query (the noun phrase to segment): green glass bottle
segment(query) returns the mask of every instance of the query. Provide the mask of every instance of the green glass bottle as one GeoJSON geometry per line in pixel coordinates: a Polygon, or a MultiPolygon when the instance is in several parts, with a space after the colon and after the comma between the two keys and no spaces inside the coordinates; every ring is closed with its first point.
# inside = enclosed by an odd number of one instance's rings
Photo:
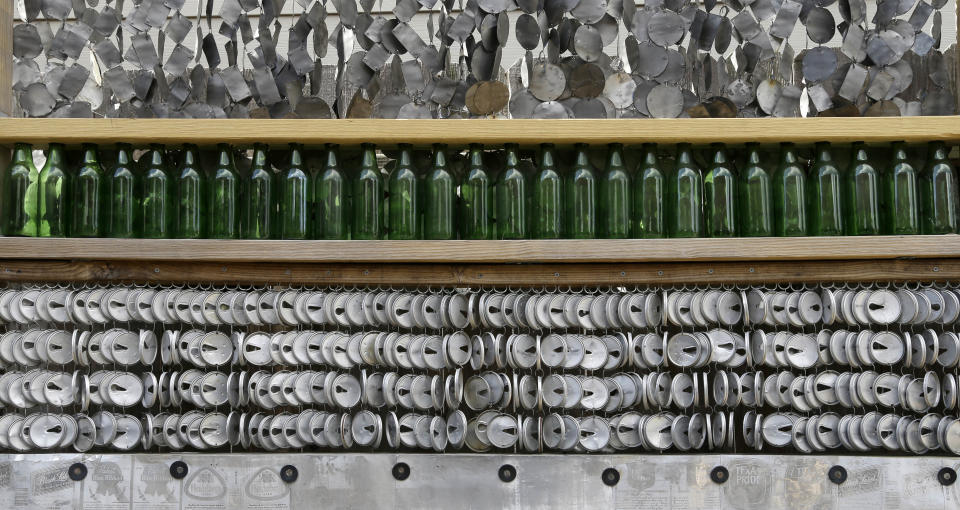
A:
{"type": "Polygon", "coordinates": [[[891,147],[891,157],[888,168],[881,176],[883,183],[883,204],[881,210],[881,215],[883,223],[882,230],[883,234],[906,235],[920,234],[920,214],[918,173],[909,160],[904,142],[894,142],[891,147]]]}
{"type": "Polygon", "coordinates": [[[73,180],[73,219],[71,231],[71,237],[100,237],[104,234],[106,223],[107,180],[102,167],[99,162],[97,146],[93,144],[82,144],[82,159],[76,175],[73,180]]]}
{"type": "Polygon", "coordinates": [[[312,188],[304,160],[302,144],[290,143],[290,163],[281,180],[280,226],[282,239],[300,240],[309,239],[309,216],[311,200],[310,193],[312,188]]]}
{"type": "Polygon", "coordinates": [[[413,147],[409,144],[399,144],[399,153],[393,170],[388,180],[388,217],[389,225],[388,238],[394,240],[408,240],[421,238],[420,226],[421,222],[421,202],[419,177],[414,161],[413,147]]]}
{"type": "Polygon", "coordinates": [[[791,237],[807,235],[808,222],[806,204],[806,175],[796,154],[794,144],[786,142],[781,144],[780,164],[774,177],[773,193],[774,213],[774,235],[791,237]]]}
{"type": "Polygon", "coordinates": [[[564,185],[566,197],[564,201],[567,233],[569,238],[578,239],[592,239],[596,237],[597,221],[597,181],[593,166],[590,162],[587,144],[575,144],[575,151],[574,162],[570,170],[567,174],[567,179],[564,185]]]}
{"type": "Polygon", "coordinates": [[[117,144],[116,163],[108,179],[108,191],[107,196],[110,200],[107,221],[107,236],[115,238],[135,238],[139,236],[139,205],[138,194],[140,190],[139,175],[134,169],[133,148],[130,144],[117,144]]]}
{"type": "Polygon", "coordinates": [[[383,187],[381,174],[377,162],[374,144],[364,143],[362,147],[362,154],[359,172],[353,180],[352,184],[353,232],[353,239],[371,240],[380,238],[382,234],[382,223],[383,213],[381,209],[383,200],[383,187]]]}
{"type": "Polygon", "coordinates": [[[746,165],[741,174],[739,189],[740,196],[738,213],[741,236],[749,237],[767,237],[773,235],[773,216],[771,175],[763,166],[762,156],[757,143],[747,143],[747,150],[746,165]]]}
{"type": "Polygon", "coordinates": [[[711,144],[712,152],[711,165],[704,179],[704,196],[705,228],[707,237],[735,237],[737,233],[736,211],[737,191],[736,180],[732,162],[728,160],[724,146],[721,142],[711,144]]]}
{"type": "Polygon", "coordinates": [[[201,167],[199,156],[199,150],[196,145],[188,144],[183,147],[182,162],[176,182],[177,205],[176,218],[176,237],[183,239],[200,239],[205,237],[206,231],[204,223],[206,219],[207,178],[201,167]]]}
{"type": "Polygon", "coordinates": [[[208,227],[209,237],[215,239],[236,239],[240,237],[240,213],[241,179],[236,168],[233,150],[228,144],[217,144],[217,162],[211,177],[208,203],[209,217],[208,227]]]}
{"type": "Polygon", "coordinates": [[[879,207],[880,203],[879,184],[879,174],[869,159],[869,155],[864,142],[855,142],[852,147],[851,165],[844,177],[845,197],[844,203],[847,209],[845,213],[845,224],[847,228],[846,235],[876,235],[880,234],[879,207]]]}
{"type": "Polygon", "coordinates": [[[142,219],[143,223],[142,234],[143,238],[170,238],[173,233],[175,214],[174,207],[174,185],[166,164],[166,159],[163,146],[154,144],[141,161],[146,160],[142,179],[142,219]]]}
{"type": "Polygon", "coordinates": [[[807,182],[807,190],[809,218],[809,234],[815,236],[839,236],[844,234],[842,180],[839,169],[833,160],[829,142],[817,142],[815,147],[816,157],[807,182]]]}
{"type": "Polygon", "coordinates": [[[703,184],[701,171],[693,157],[691,143],[679,143],[677,147],[677,154],[675,164],[675,170],[668,183],[668,211],[670,215],[670,236],[676,238],[694,238],[703,236],[703,184]]]}
{"type": "Polygon", "coordinates": [[[455,217],[456,207],[456,196],[457,182],[449,168],[446,152],[446,144],[433,144],[433,169],[424,177],[424,239],[439,240],[455,239],[457,234],[455,217]]]}
{"type": "Polygon", "coordinates": [[[563,234],[563,224],[562,193],[563,185],[553,144],[547,143],[541,145],[541,151],[539,165],[539,170],[533,182],[533,214],[532,237],[536,239],[560,239],[563,234]]]}
{"type": "Polygon", "coordinates": [[[493,227],[491,223],[493,200],[493,182],[484,163],[483,154],[483,146],[479,144],[471,144],[469,148],[469,156],[467,174],[460,188],[461,192],[460,213],[460,234],[462,239],[493,239],[493,227]]]}
{"type": "Polygon", "coordinates": [[[242,239],[272,239],[279,233],[279,229],[275,223],[277,202],[276,198],[277,192],[274,174],[268,160],[268,147],[263,144],[255,144],[253,158],[249,174],[244,178],[243,191],[243,207],[244,213],[241,221],[242,239]]]}
{"type": "Polygon", "coordinates": [[[637,174],[633,182],[633,189],[632,194],[633,205],[632,209],[634,217],[633,226],[633,238],[662,238],[667,236],[667,223],[664,210],[666,187],[666,176],[657,157],[657,144],[648,143],[642,145],[642,155],[637,174]]]}
{"type": "Polygon", "coordinates": [[[527,203],[528,187],[527,178],[521,170],[517,144],[505,144],[505,166],[498,178],[496,186],[496,215],[497,235],[498,239],[524,239],[528,237],[527,222],[527,203]]]}
{"type": "Polygon", "coordinates": [[[939,234],[956,233],[958,228],[957,193],[958,193],[957,176],[954,168],[948,158],[949,150],[942,141],[935,141],[930,143],[927,161],[921,176],[922,230],[924,234],[939,234]]]}
{"type": "Polygon", "coordinates": [[[631,202],[630,197],[631,185],[630,178],[624,158],[622,144],[614,143],[609,145],[608,156],[605,170],[600,183],[600,201],[599,205],[600,231],[600,237],[611,239],[624,239],[629,237],[631,233],[631,202]]]}
{"type": "Polygon", "coordinates": [[[66,171],[65,151],[63,145],[58,143],[50,143],[46,162],[38,176],[38,237],[66,237],[68,233],[68,220],[71,184],[70,176],[66,171]]]}
{"type": "Polygon", "coordinates": [[[33,161],[31,145],[23,143],[16,143],[14,149],[11,163],[4,176],[5,204],[3,235],[18,236],[36,237],[38,224],[38,185],[39,173],[33,161]]]}
{"type": "Polygon", "coordinates": [[[317,208],[314,237],[320,239],[345,240],[350,237],[350,223],[349,183],[339,163],[338,144],[326,144],[325,164],[322,172],[315,181],[315,189],[314,193],[317,208]]]}

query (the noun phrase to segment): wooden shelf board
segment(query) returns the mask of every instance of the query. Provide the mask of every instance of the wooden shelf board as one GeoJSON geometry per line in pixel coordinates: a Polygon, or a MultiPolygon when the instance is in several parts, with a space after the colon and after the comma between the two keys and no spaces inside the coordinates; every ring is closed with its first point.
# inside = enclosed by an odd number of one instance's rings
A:
{"type": "Polygon", "coordinates": [[[960,258],[960,235],[939,236],[879,236],[845,237],[620,240],[417,241],[339,241],[120,239],[0,238],[0,259],[97,260],[300,263],[305,262],[354,263],[660,263],[716,261],[748,261],[847,260],[917,258],[960,258]]]}
{"type": "Polygon", "coordinates": [[[238,145],[247,145],[257,142],[280,144],[296,142],[312,145],[331,143],[350,145],[371,142],[388,146],[403,142],[424,145],[439,142],[462,146],[471,143],[496,145],[511,142],[529,146],[548,141],[559,144],[585,143],[602,144],[617,142],[632,144],[647,142],[667,143],[688,142],[699,144],[714,142],[741,143],[749,142],[774,143],[789,141],[802,144],[826,140],[838,143],[857,141],[874,142],[904,141],[923,142],[933,140],[960,141],[960,116],[936,117],[707,119],[584,119],[550,120],[517,119],[401,120],[367,119],[292,120],[210,119],[36,119],[0,118],[0,143],[7,144],[22,141],[37,143],[61,142],[73,145],[83,142],[110,144],[118,142],[210,145],[222,142],[238,145]]]}
{"type": "Polygon", "coordinates": [[[838,282],[960,281],[960,258],[935,259],[784,261],[591,264],[372,264],[243,262],[141,261],[0,260],[0,282],[80,282],[100,284],[135,283],[226,285],[344,285],[422,287],[427,286],[463,287],[495,287],[542,286],[559,288],[634,285],[731,285],[838,282]]]}

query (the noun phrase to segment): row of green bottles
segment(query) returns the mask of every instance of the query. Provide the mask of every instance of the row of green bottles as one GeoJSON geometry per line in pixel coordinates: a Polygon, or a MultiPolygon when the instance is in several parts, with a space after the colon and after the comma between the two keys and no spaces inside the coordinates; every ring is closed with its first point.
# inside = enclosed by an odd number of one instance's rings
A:
{"type": "Polygon", "coordinates": [[[385,186],[373,144],[363,144],[357,173],[342,169],[336,145],[328,145],[322,167],[315,175],[307,167],[302,147],[291,143],[289,163],[279,175],[268,162],[266,145],[255,144],[250,170],[240,175],[231,146],[218,145],[216,167],[208,174],[201,166],[198,147],[186,145],[174,171],[162,146],[154,145],[135,164],[131,145],[119,144],[114,168],[106,172],[100,163],[96,145],[84,144],[77,172],[67,173],[63,146],[52,143],[45,166],[37,173],[29,145],[17,144],[7,173],[4,228],[9,235],[148,238],[341,239],[555,239],[912,234],[957,232],[957,181],[943,142],[932,142],[923,171],[914,168],[904,143],[893,143],[889,161],[878,170],[863,143],[854,143],[848,168],[840,170],[827,143],[816,144],[813,164],[807,170],[792,143],[782,143],[775,171],[768,171],[758,144],[748,144],[743,167],[738,173],[723,144],[711,145],[706,172],[701,171],[690,144],[679,143],[672,168],[664,168],[654,144],[644,144],[637,170],[630,173],[620,144],[610,144],[604,169],[599,173],[591,163],[587,145],[576,144],[570,165],[561,165],[554,145],[542,144],[535,172],[528,169],[515,144],[505,145],[504,166],[495,178],[485,163],[483,146],[471,144],[462,181],[455,176],[444,144],[435,144],[429,169],[422,174],[416,167],[413,147],[402,143],[385,186]]]}

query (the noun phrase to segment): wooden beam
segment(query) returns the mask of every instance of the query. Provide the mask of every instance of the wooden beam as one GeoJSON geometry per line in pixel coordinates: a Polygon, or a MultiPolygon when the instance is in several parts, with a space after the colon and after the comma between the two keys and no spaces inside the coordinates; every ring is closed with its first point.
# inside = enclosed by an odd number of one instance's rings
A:
{"type": "Polygon", "coordinates": [[[836,143],[893,141],[924,142],[933,140],[960,141],[960,116],[939,117],[696,119],[570,119],[563,120],[501,119],[386,120],[382,119],[289,119],[279,120],[217,119],[0,119],[0,144],[21,141],[40,143],[58,142],[72,144],[91,142],[106,144],[125,142],[141,145],[151,143],[179,144],[188,142],[207,146],[222,142],[237,145],[249,145],[255,142],[286,144],[292,141],[314,146],[329,143],[352,145],[368,142],[389,146],[399,143],[411,143],[423,146],[438,142],[461,146],[471,143],[482,143],[494,146],[509,142],[532,146],[545,142],[567,145],[579,142],[604,145],[614,142],[633,144],[648,142],[666,143],[689,142],[699,144],[722,142],[737,144],[746,142],[779,143],[786,140],[800,144],[828,140],[836,143]]]}
{"type": "Polygon", "coordinates": [[[414,263],[560,263],[611,262],[620,263],[643,262],[790,260],[873,259],[960,257],[960,235],[937,236],[874,236],[852,237],[698,239],[564,240],[474,241],[318,241],[131,239],[24,238],[12,237],[0,238],[0,259],[18,259],[105,260],[241,262],[414,263]]]}
{"type": "Polygon", "coordinates": [[[915,260],[713,262],[709,263],[617,264],[361,264],[250,263],[103,261],[0,260],[0,282],[85,282],[106,284],[124,282],[154,283],[323,285],[490,287],[544,286],[550,287],[587,286],[709,284],[743,285],[748,284],[845,282],[960,281],[960,259],[925,259],[915,260]]]}

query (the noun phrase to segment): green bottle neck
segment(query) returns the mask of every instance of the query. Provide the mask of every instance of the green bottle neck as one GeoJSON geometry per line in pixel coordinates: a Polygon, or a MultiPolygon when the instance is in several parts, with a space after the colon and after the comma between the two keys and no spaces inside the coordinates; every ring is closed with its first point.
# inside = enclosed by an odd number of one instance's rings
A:
{"type": "Polygon", "coordinates": [[[148,161],[151,168],[160,168],[164,167],[164,150],[162,146],[152,146],[148,157],[148,161]]]}
{"type": "Polygon", "coordinates": [[[853,160],[858,163],[863,163],[868,162],[869,157],[866,148],[865,144],[861,143],[855,143],[853,146],[853,160]]]}
{"type": "Polygon", "coordinates": [[[478,170],[476,169],[484,170],[483,153],[482,146],[474,144],[470,145],[469,161],[469,165],[471,170],[478,170]]]}
{"type": "Polygon", "coordinates": [[[555,149],[553,144],[543,144],[541,148],[540,167],[541,172],[548,171],[556,171],[556,164],[555,149]]]}
{"type": "Polygon", "coordinates": [[[713,151],[712,160],[713,166],[727,166],[729,162],[725,150],[726,149],[722,146],[714,146],[713,151]]]}
{"type": "Polygon", "coordinates": [[[607,163],[607,171],[609,172],[622,170],[625,166],[623,155],[623,148],[621,144],[610,144],[607,163]]]}
{"type": "Polygon", "coordinates": [[[377,163],[375,150],[372,144],[364,144],[363,149],[361,163],[361,169],[377,169],[377,163]]]}
{"type": "Polygon", "coordinates": [[[266,146],[260,145],[254,145],[254,152],[252,164],[252,169],[260,169],[266,167],[267,163],[267,150],[266,146]]]}
{"type": "Polygon", "coordinates": [[[339,165],[338,150],[337,146],[327,146],[326,158],[324,168],[328,171],[335,171],[339,170],[339,165]]]}
{"type": "Polygon", "coordinates": [[[199,165],[199,158],[198,149],[196,146],[188,145],[184,147],[183,156],[183,168],[197,168],[199,165]]]}
{"type": "Polygon", "coordinates": [[[589,156],[587,150],[587,146],[584,144],[576,144],[575,147],[576,153],[574,162],[574,166],[578,169],[588,168],[589,170],[590,165],[589,156]]]}
{"type": "Polygon", "coordinates": [[[219,168],[227,168],[233,170],[234,168],[234,160],[232,151],[230,147],[224,144],[220,144],[218,147],[218,162],[217,164],[219,168]]]}
{"type": "Polygon", "coordinates": [[[433,161],[433,166],[434,170],[447,170],[446,144],[434,144],[433,161]]]}
{"type": "Polygon", "coordinates": [[[519,158],[517,153],[518,147],[514,144],[505,144],[505,164],[507,168],[517,168],[519,165],[519,158]]]}
{"type": "Polygon", "coordinates": [[[935,141],[930,143],[930,159],[934,161],[943,161],[947,160],[949,152],[944,142],[940,141],[935,141]]]}
{"type": "Polygon", "coordinates": [[[301,169],[303,166],[303,158],[302,147],[298,144],[290,144],[290,169],[301,169]]]}
{"type": "Polygon", "coordinates": [[[20,143],[16,143],[14,149],[13,158],[13,162],[23,164],[32,163],[32,148],[30,144],[20,143]]]}
{"type": "Polygon", "coordinates": [[[783,144],[781,148],[781,161],[782,165],[786,166],[790,165],[791,166],[798,164],[798,159],[796,154],[795,147],[791,144],[783,144]]]}
{"type": "Polygon", "coordinates": [[[413,169],[413,150],[411,145],[406,144],[402,144],[399,146],[400,152],[397,161],[397,169],[413,169]]]}
{"type": "Polygon", "coordinates": [[[64,146],[61,144],[50,144],[47,159],[46,166],[55,167],[62,167],[64,162],[64,146]]]}
{"type": "Polygon", "coordinates": [[[642,160],[642,164],[644,168],[656,167],[659,165],[657,154],[657,148],[656,144],[644,144],[642,147],[643,153],[642,160]]]}
{"type": "Polygon", "coordinates": [[[677,165],[680,166],[693,166],[694,162],[691,145],[687,143],[678,144],[677,165]]]}
{"type": "Polygon", "coordinates": [[[832,162],[832,155],[829,143],[825,142],[819,142],[815,145],[816,157],[816,161],[819,163],[828,163],[832,162]]]}
{"type": "Polygon", "coordinates": [[[82,161],[84,165],[91,164],[95,164],[98,162],[97,153],[97,146],[93,144],[82,144],[82,161]]]}
{"type": "Polygon", "coordinates": [[[133,161],[133,147],[128,144],[118,144],[117,149],[117,153],[116,158],[118,167],[126,167],[130,165],[133,161]]]}
{"type": "Polygon", "coordinates": [[[908,159],[906,148],[906,144],[902,142],[895,142],[892,146],[892,151],[891,158],[895,163],[899,163],[906,162],[908,159]]]}
{"type": "Polygon", "coordinates": [[[752,145],[748,145],[748,150],[747,161],[748,165],[756,167],[761,165],[762,158],[759,150],[759,146],[751,144],[752,145]]]}

